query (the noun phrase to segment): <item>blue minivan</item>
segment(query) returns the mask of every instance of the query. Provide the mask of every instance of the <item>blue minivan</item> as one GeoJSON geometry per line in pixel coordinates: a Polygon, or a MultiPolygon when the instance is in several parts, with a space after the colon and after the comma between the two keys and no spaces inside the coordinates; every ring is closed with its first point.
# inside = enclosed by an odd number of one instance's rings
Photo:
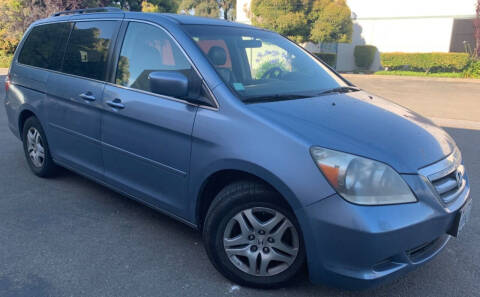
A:
{"type": "Polygon", "coordinates": [[[59,166],[72,170],[129,197],[140,201],[201,231],[208,256],[215,267],[227,278],[242,285],[265,288],[282,286],[293,280],[307,266],[311,282],[351,288],[364,288],[398,276],[430,260],[444,248],[451,236],[457,236],[464,226],[471,208],[470,190],[460,151],[451,137],[429,120],[411,111],[356,87],[310,53],[277,33],[227,21],[181,15],[126,12],[111,7],[61,12],[31,25],[17,49],[7,77],[5,106],[11,131],[21,140],[29,167],[39,177],[53,176],[59,166]]]}

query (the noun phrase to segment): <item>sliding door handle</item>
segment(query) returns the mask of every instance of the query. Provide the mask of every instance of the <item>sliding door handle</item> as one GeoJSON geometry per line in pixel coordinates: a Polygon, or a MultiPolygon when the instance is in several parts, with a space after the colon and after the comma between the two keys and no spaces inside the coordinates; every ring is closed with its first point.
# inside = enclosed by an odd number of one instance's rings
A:
{"type": "Polygon", "coordinates": [[[117,98],[113,100],[106,101],[106,104],[112,107],[117,109],[121,109],[125,108],[125,105],[120,102],[123,102],[119,99],[117,98]]]}
{"type": "Polygon", "coordinates": [[[91,92],[86,92],[81,94],[80,93],[79,97],[87,101],[95,101],[96,99],[91,92]]]}

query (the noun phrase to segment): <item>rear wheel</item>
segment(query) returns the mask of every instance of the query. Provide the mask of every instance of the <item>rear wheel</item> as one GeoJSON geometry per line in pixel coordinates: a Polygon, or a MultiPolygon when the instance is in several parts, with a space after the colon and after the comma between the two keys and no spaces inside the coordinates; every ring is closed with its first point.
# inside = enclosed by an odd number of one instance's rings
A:
{"type": "Polygon", "coordinates": [[[224,276],[239,284],[253,287],[266,288],[284,286],[295,277],[302,268],[305,260],[305,255],[302,237],[296,219],[288,207],[277,193],[266,186],[259,183],[249,182],[238,182],[225,187],[216,197],[209,210],[205,221],[203,233],[207,253],[215,266],[224,276]]]}
{"type": "Polygon", "coordinates": [[[36,117],[31,117],[26,120],[24,124],[22,136],[24,151],[28,164],[33,173],[41,177],[48,177],[53,175],[57,172],[57,167],[52,160],[44,131],[40,123],[36,117]]]}

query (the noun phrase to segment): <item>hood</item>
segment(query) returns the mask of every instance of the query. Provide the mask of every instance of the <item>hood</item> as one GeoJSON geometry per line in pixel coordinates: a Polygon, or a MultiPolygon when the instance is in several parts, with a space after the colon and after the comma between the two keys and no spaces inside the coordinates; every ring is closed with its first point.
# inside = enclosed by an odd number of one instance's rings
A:
{"type": "Polygon", "coordinates": [[[418,169],[442,159],[452,152],[456,145],[452,138],[442,129],[418,114],[387,100],[360,91],[358,92],[293,100],[251,104],[247,105],[249,109],[263,118],[270,121],[305,141],[309,144],[354,154],[383,162],[391,166],[400,173],[417,173],[418,169]]]}

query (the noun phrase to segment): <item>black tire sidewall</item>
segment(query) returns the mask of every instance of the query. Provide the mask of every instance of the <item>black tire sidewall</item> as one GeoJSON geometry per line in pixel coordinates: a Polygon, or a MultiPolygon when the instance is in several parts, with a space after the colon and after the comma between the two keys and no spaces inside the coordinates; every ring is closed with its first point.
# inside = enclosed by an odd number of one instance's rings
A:
{"type": "Polygon", "coordinates": [[[305,251],[302,233],[296,218],[283,202],[279,203],[280,198],[278,194],[270,190],[262,191],[251,193],[233,193],[232,195],[225,197],[220,201],[212,203],[212,209],[208,213],[203,232],[207,253],[216,268],[229,279],[242,285],[260,288],[273,288],[285,286],[297,276],[304,266],[305,260],[305,251]],[[280,212],[288,218],[296,228],[299,238],[300,243],[299,252],[295,261],[288,269],[274,276],[254,276],[244,272],[233,265],[224,250],[223,241],[224,231],[229,220],[234,216],[241,211],[253,207],[267,207],[280,212]]]}
{"type": "Polygon", "coordinates": [[[43,177],[47,177],[53,175],[55,171],[56,167],[51,157],[47,140],[43,129],[40,123],[37,118],[32,116],[26,120],[23,127],[22,136],[23,146],[26,159],[29,166],[33,173],[38,176],[43,177]],[[44,162],[42,167],[36,167],[32,162],[29,155],[27,145],[27,136],[28,130],[32,127],[36,128],[40,134],[44,148],[45,154],[44,162]]]}

